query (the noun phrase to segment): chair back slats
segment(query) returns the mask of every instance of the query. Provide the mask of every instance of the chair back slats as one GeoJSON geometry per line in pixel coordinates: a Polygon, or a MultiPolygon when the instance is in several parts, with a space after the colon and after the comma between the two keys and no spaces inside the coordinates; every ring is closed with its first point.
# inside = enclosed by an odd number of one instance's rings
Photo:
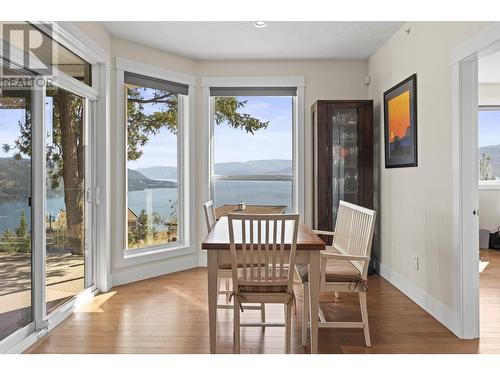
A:
{"type": "Polygon", "coordinates": [[[233,280],[236,280],[235,288],[239,285],[287,285],[291,291],[293,283],[293,272],[295,257],[299,216],[294,214],[288,215],[262,215],[228,214],[229,237],[233,276],[233,280]],[[238,259],[241,259],[241,266],[238,272],[238,259]]]}
{"type": "MultiPolygon", "coordinates": [[[[375,211],[343,201],[340,201],[338,210],[337,219],[335,227],[335,235],[333,239],[332,246],[341,254],[369,257],[371,252],[374,227],[376,215],[375,211]]],[[[369,262],[366,260],[349,260],[353,265],[357,269],[364,278],[366,278],[369,262]]]]}
{"type": "Polygon", "coordinates": [[[216,218],[213,203],[213,201],[211,200],[203,204],[206,222],[208,232],[210,233],[216,223],[216,218]]]}

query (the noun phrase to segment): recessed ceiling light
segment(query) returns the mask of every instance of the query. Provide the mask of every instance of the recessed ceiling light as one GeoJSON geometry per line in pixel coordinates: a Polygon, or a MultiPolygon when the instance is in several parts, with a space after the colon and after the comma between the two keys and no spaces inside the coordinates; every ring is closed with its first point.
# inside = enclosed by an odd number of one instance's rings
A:
{"type": "Polygon", "coordinates": [[[263,28],[267,27],[267,23],[264,21],[255,21],[253,25],[255,26],[253,27],[259,28],[263,28]]]}

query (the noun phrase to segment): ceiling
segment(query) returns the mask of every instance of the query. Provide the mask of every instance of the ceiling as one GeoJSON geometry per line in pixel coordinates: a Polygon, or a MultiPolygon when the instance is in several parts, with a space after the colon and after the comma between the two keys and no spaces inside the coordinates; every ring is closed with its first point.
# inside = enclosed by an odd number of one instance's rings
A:
{"type": "Polygon", "coordinates": [[[250,21],[226,22],[103,22],[104,27],[114,36],[172,53],[198,60],[276,59],[367,59],[402,26],[404,22],[268,22],[266,28],[256,28],[250,21]]]}
{"type": "Polygon", "coordinates": [[[500,51],[495,53],[494,53],[478,60],[478,79],[479,83],[500,83],[500,51]]]}

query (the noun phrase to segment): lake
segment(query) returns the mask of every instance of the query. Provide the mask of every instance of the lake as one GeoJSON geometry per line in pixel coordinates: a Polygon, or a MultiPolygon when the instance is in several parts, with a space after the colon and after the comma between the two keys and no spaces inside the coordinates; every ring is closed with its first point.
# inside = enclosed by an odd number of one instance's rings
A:
{"type": "MultiPolygon", "coordinates": [[[[291,211],[292,181],[217,181],[215,188],[214,203],[216,207],[226,204],[236,204],[242,200],[249,204],[287,205],[287,211],[291,211]]],[[[143,208],[150,212],[156,212],[167,220],[175,210],[175,204],[177,197],[177,188],[161,188],[129,192],[128,197],[129,208],[138,216],[143,208]]],[[[6,202],[0,204],[0,236],[7,229],[14,230],[18,227],[21,211],[25,210],[29,226],[30,209],[25,202],[6,202]]],[[[59,211],[65,208],[64,199],[63,196],[47,199],[47,213],[56,218],[59,211]]],[[[201,207],[195,213],[203,215],[201,207]]],[[[157,229],[164,229],[162,225],[157,229]]]]}

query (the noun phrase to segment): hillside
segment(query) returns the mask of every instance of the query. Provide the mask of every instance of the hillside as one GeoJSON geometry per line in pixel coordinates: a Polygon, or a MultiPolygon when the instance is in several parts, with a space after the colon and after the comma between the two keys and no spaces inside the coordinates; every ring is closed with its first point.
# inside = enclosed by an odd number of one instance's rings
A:
{"type": "Polygon", "coordinates": [[[148,178],[136,170],[128,169],[128,191],[136,191],[148,189],[163,188],[176,188],[178,183],[170,181],[160,181],[148,178]]]}
{"type": "MultiPolygon", "coordinates": [[[[222,175],[288,175],[292,174],[292,164],[291,160],[273,159],[269,160],[258,160],[243,162],[215,163],[215,174],[222,175]]],[[[155,167],[143,168],[139,168],[136,170],[145,176],[151,179],[158,179],[165,180],[177,178],[177,171],[175,167],[169,167],[153,166],[155,167]]]]}
{"type": "Polygon", "coordinates": [[[490,145],[492,146],[487,146],[479,148],[479,157],[484,153],[490,156],[491,158],[492,171],[493,175],[497,177],[497,179],[500,179],[500,145],[490,145]]]}
{"type": "Polygon", "coordinates": [[[31,176],[30,159],[22,159],[18,160],[11,158],[0,158],[0,202],[7,202],[24,200],[31,195],[30,186],[31,176]]]}
{"type": "Polygon", "coordinates": [[[175,167],[153,166],[154,167],[142,168],[138,168],[135,170],[148,178],[153,180],[158,179],[177,180],[177,168],[175,167]]]}
{"type": "MultiPolygon", "coordinates": [[[[18,160],[11,158],[0,158],[0,203],[20,201],[24,200],[31,195],[30,186],[31,167],[29,159],[22,159],[18,160]]],[[[178,183],[170,181],[156,181],[145,176],[137,171],[129,169],[128,174],[129,191],[133,191],[158,188],[176,188],[178,183]]],[[[61,183],[58,189],[47,189],[47,196],[51,198],[63,195],[63,187],[61,183]]]]}

